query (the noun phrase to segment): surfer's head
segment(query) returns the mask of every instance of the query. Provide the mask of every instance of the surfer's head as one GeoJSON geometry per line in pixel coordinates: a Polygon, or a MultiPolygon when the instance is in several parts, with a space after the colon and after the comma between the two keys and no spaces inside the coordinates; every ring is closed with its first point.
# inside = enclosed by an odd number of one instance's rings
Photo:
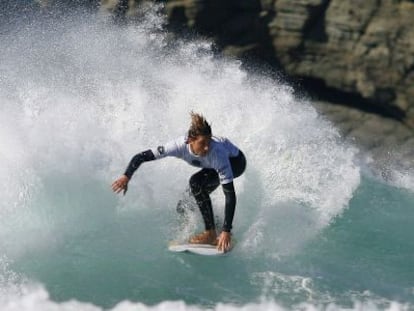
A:
{"type": "Polygon", "coordinates": [[[191,123],[190,127],[188,131],[188,142],[192,151],[197,155],[203,156],[207,154],[209,150],[209,147],[212,134],[211,127],[204,117],[200,114],[195,113],[191,111],[191,123]]]}

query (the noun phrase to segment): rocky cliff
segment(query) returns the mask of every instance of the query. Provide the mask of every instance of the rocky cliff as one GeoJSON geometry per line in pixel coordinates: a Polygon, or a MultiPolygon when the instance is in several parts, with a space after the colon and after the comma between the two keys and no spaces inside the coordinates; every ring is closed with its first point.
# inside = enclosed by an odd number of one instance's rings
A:
{"type": "Polygon", "coordinates": [[[214,36],[227,52],[239,54],[251,51],[266,58],[270,57],[290,76],[301,78],[313,87],[323,88],[338,92],[337,97],[348,96],[369,110],[376,111],[407,123],[414,126],[414,1],[394,0],[215,0],[171,0],[165,5],[171,21],[182,23],[189,27],[194,27],[202,33],[214,36]]]}

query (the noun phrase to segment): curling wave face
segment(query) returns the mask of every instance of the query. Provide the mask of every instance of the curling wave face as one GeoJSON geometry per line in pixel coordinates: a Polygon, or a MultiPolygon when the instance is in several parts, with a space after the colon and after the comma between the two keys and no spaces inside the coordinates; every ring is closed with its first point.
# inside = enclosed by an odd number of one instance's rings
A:
{"type": "MultiPolygon", "coordinates": [[[[76,302],[56,303],[49,298],[48,290],[54,300],[63,301],[73,298],[109,308],[124,300],[130,300],[153,304],[166,300],[184,300],[188,303],[166,302],[153,309],[172,308],[186,310],[199,310],[191,304],[213,306],[218,310],[232,310],[238,308],[227,304],[254,302],[265,296],[293,305],[298,302],[310,302],[305,280],[298,283],[289,258],[303,251],[303,246],[329,227],[338,216],[344,213],[361,181],[359,168],[355,163],[355,150],[342,142],[336,129],[318,115],[308,101],[294,96],[292,88],[280,81],[240,69],[240,62],[215,56],[210,43],[200,40],[172,40],[162,28],[163,19],[155,7],[147,7],[146,17],[138,25],[118,27],[99,15],[66,16],[41,22],[33,20],[25,26],[2,35],[0,101],[0,171],[6,184],[0,191],[0,254],[12,265],[2,276],[14,273],[19,276],[0,285],[5,289],[16,287],[2,302],[2,309],[10,310],[10,299],[18,304],[63,309],[77,307],[83,310],[100,310],[100,307],[76,302]],[[191,110],[203,113],[212,124],[214,134],[227,137],[241,147],[248,160],[248,170],[235,183],[238,199],[234,231],[239,246],[231,263],[203,262],[193,257],[183,258],[164,252],[167,241],[185,232],[196,230],[200,223],[199,215],[194,213],[186,229],[175,222],[175,205],[187,187],[188,177],[195,171],[180,161],[169,159],[143,165],[133,178],[127,197],[120,199],[110,192],[110,181],[122,172],[130,158],[139,151],[162,144],[186,131],[191,110]],[[279,268],[289,281],[280,285],[294,298],[284,298],[284,290],[269,291],[268,283],[279,268]],[[26,290],[26,282],[43,283],[47,289],[26,290]],[[239,286],[227,279],[228,275],[238,275],[239,286]]],[[[216,214],[222,216],[222,194],[218,190],[213,197],[216,214]]],[[[259,303],[243,308],[285,309],[276,303],[259,303]]],[[[123,302],[113,310],[129,310],[138,306],[146,310],[152,307],[123,302]]],[[[303,280],[312,279],[312,272],[296,271],[303,280]]]]}

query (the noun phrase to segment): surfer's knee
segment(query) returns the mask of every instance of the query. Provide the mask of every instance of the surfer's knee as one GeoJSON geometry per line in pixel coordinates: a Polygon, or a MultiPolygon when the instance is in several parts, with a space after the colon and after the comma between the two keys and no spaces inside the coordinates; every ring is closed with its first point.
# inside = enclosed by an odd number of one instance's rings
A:
{"type": "Polygon", "coordinates": [[[189,182],[191,193],[195,196],[199,195],[202,191],[202,187],[200,182],[198,179],[198,177],[196,173],[195,175],[191,176],[189,182]]]}

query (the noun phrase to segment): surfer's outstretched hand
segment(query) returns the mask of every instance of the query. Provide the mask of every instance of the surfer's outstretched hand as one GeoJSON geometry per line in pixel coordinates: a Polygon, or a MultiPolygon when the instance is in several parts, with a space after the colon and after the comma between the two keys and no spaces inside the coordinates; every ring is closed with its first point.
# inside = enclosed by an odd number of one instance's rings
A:
{"type": "Polygon", "coordinates": [[[123,189],[123,194],[125,195],[128,189],[128,185],[129,179],[126,175],[123,175],[120,177],[112,183],[112,190],[116,193],[120,193],[123,189]]]}
{"type": "Polygon", "coordinates": [[[229,232],[222,231],[218,238],[217,247],[218,250],[221,251],[226,252],[230,250],[231,246],[231,233],[229,232]]]}

